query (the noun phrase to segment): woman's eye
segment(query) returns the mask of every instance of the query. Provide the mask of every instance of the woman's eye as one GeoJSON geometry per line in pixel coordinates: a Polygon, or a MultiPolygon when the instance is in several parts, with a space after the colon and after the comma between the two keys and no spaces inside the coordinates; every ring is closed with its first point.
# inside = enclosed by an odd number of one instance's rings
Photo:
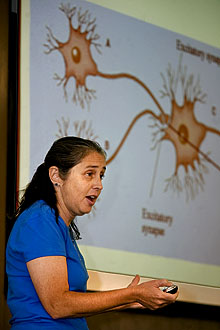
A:
{"type": "MultiPolygon", "coordinates": [[[[96,173],[92,172],[88,172],[87,171],[86,176],[90,178],[96,175],[96,173]]],[[[101,175],[100,173],[100,179],[103,180],[104,176],[105,176],[103,172],[101,175]]]]}
{"type": "Polygon", "coordinates": [[[87,172],[83,175],[85,175],[85,177],[90,178],[93,176],[93,172],[87,172]]]}

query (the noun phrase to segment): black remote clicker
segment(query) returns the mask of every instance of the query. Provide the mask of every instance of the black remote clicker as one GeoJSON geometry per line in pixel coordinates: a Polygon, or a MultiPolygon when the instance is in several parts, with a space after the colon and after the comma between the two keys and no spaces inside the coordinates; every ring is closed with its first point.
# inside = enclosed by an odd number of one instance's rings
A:
{"type": "Polygon", "coordinates": [[[178,291],[178,286],[177,285],[173,285],[171,286],[164,287],[163,286],[162,291],[167,293],[174,294],[178,291]]]}

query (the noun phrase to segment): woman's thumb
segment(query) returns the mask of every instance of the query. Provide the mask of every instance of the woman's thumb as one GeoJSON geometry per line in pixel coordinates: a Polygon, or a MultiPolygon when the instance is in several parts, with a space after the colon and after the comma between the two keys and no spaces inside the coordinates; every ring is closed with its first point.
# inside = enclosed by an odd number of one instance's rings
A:
{"type": "Polygon", "coordinates": [[[138,284],[140,280],[140,276],[138,275],[136,275],[132,280],[130,284],[129,283],[129,288],[130,286],[134,286],[138,285],[138,284]]]}

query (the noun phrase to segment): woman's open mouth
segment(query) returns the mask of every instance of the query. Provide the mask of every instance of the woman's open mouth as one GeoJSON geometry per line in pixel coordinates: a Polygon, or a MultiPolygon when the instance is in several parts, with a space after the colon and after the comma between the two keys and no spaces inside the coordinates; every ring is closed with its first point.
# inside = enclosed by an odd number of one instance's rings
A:
{"type": "Polygon", "coordinates": [[[97,196],[91,195],[90,196],[86,196],[86,198],[90,205],[93,206],[95,203],[97,199],[97,196]]]}

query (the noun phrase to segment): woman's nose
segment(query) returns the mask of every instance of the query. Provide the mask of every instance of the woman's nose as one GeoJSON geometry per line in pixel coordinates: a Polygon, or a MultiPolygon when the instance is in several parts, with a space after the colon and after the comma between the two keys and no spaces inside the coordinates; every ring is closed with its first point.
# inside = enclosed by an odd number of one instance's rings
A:
{"type": "Polygon", "coordinates": [[[103,188],[103,185],[102,180],[99,176],[95,181],[94,184],[94,188],[100,190],[104,189],[103,188]]]}

